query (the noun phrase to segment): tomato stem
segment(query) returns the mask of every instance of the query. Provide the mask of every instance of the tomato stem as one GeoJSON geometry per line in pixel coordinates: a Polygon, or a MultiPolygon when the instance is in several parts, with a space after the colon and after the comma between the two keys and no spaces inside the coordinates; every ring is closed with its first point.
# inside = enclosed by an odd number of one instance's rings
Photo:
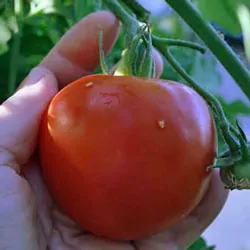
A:
{"type": "Polygon", "coordinates": [[[135,13],[137,20],[142,21],[140,22],[148,23],[150,19],[151,13],[151,12],[147,10],[140,4],[137,1],[133,0],[123,0],[124,3],[135,13]]]}
{"type": "Polygon", "coordinates": [[[175,46],[184,47],[196,50],[203,54],[208,50],[205,47],[195,43],[188,41],[178,39],[174,39],[164,38],[158,37],[154,35],[152,35],[152,39],[155,43],[159,43],[164,44],[167,46],[175,46]]]}
{"type": "Polygon", "coordinates": [[[105,60],[105,56],[103,42],[103,29],[101,29],[99,35],[99,46],[100,54],[99,52],[100,56],[100,63],[101,69],[103,73],[103,74],[108,75],[109,75],[109,70],[105,60]]]}
{"type": "Polygon", "coordinates": [[[241,147],[242,161],[245,162],[250,162],[250,151],[248,145],[249,147],[247,140],[247,138],[245,134],[238,121],[237,119],[236,123],[239,133],[238,137],[240,142],[241,147]]]}
{"type": "Polygon", "coordinates": [[[135,35],[128,48],[125,49],[123,54],[122,59],[119,63],[114,75],[129,75],[153,78],[155,77],[155,65],[153,57],[152,48],[152,43],[151,36],[149,30],[149,26],[146,24],[142,24],[138,30],[136,35],[135,35]]]}
{"type": "Polygon", "coordinates": [[[135,47],[137,44],[137,48],[135,48],[130,51],[132,54],[133,59],[132,62],[132,70],[135,74],[134,75],[143,77],[154,78],[156,69],[155,70],[155,65],[152,51],[153,47],[152,42],[152,38],[150,33],[150,29],[148,24],[143,24],[139,30],[142,30],[141,35],[139,32],[138,34],[138,38],[142,41],[135,42],[135,47]]]}
{"type": "Polygon", "coordinates": [[[202,53],[205,53],[205,48],[197,44],[187,41],[170,39],[164,38],[160,38],[156,36],[152,36],[150,32],[149,25],[150,12],[144,9],[140,4],[133,0],[122,0],[132,11],[134,11],[139,18],[145,22],[140,22],[127,12],[123,6],[116,0],[104,0],[107,6],[119,19],[124,25],[127,32],[126,49],[119,66],[115,75],[133,75],[149,77],[150,78],[155,76],[155,66],[153,58],[152,47],[154,41],[160,43],[164,44],[167,46],[179,46],[186,47],[198,50],[202,53]],[[147,43],[143,45],[142,41],[143,39],[145,43],[145,38],[147,43]],[[147,29],[143,29],[143,27],[147,27],[147,29]]]}
{"type": "Polygon", "coordinates": [[[250,75],[248,71],[240,60],[233,51],[214,30],[208,23],[204,21],[202,17],[196,9],[192,5],[189,1],[185,0],[164,0],[171,8],[177,12],[180,16],[194,31],[212,52],[227,70],[250,101],[250,75]]]}
{"type": "MultiPolygon", "coordinates": [[[[169,62],[172,66],[189,84],[193,88],[206,99],[211,108],[218,117],[220,122],[219,123],[223,136],[225,141],[228,145],[232,154],[236,152],[239,147],[238,141],[237,141],[232,133],[231,134],[230,128],[232,125],[228,121],[218,100],[211,94],[207,92],[194,81],[185,71],[178,62],[174,58],[169,51],[169,47],[173,45],[179,45],[188,47],[193,49],[197,49],[202,52],[204,52],[204,49],[196,44],[190,42],[176,41],[168,39],[162,39],[152,35],[152,42],[154,46],[158,49],[169,62]]],[[[122,21],[125,26],[136,27],[136,32],[138,36],[138,29],[140,31],[139,22],[129,14],[126,11],[116,0],[104,0],[108,6],[118,17],[122,21]]],[[[129,5],[133,11],[137,11],[137,15],[141,13],[144,7],[138,8],[139,4],[134,1],[129,1],[123,0],[124,3],[129,5]]],[[[133,28],[130,34],[135,31],[133,28]]],[[[130,41],[134,41],[133,39],[130,41]]],[[[128,61],[130,60],[126,58],[128,61]]]]}
{"type": "MultiPolygon", "coordinates": [[[[228,189],[250,189],[250,165],[248,164],[250,160],[250,154],[249,145],[246,139],[244,132],[237,123],[237,129],[227,120],[220,102],[212,95],[195,82],[171,54],[170,49],[173,46],[182,46],[197,50],[205,54],[205,49],[199,45],[185,41],[172,39],[161,38],[154,36],[152,36],[153,45],[158,49],[170,64],[190,86],[206,100],[212,111],[215,120],[218,124],[225,142],[229,148],[229,152],[227,157],[217,158],[217,164],[209,167],[212,168],[220,168],[221,178],[228,189]]],[[[176,1],[174,0],[165,0],[172,8],[178,12],[181,16],[191,27],[217,57],[236,81],[246,95],[250,100],[250,89],[248,86],[250,83],[250,75],[243,65],[230,48],[212,28],[207,24],[204,21],[195,9],[185,0],[176,1]]],[[[123,0],[137,15],[138,16],[142,16],[142,8],[136,8],[135,0],[123,0]]]]}
{"type": "MultiPolygon", "coordinates": [[[[117,69],[115,75],[129,75],[142,76],[146,77],[151,78],[155,76],[155,66],[153,57],[152,46],[152,38],[151,36],[148,22],[144,23],[139,21],[129,14],[117,0],[104,0],[109,9],[114,12],[123,24],[126,30],[127,30],[126,47],[125,53],[124,53],[117,69]]],[[[140,5],[131,1],[127,2],[134,4],[132,8],[136,8],[140,5]]],[[[141,13],[146,10],[141,6],[139,13],[141,13]]],[[[148,11],[145,16],[146,16],[149,16],[148,11]]],[[[144,17],[144,18],[145,21],[148,18],[144,17]]]]}
{"type": "Polygon", "coordinates": [[[120,3],[116,0],[103,0],[103,1],[111,11],[115,13],[115,14],[123,24],[124,25],[126,30],[127,30],[127,44],[128,46],[130,42],[136,34],[140,26],[138,21],[126,11],[120,3]]]}

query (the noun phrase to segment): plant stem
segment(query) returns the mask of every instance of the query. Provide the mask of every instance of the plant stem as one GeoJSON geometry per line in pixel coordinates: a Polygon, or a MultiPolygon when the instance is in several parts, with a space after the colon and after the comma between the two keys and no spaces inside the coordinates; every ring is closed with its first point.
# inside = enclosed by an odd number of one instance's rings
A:
{"type": "Polygon", "coordinates": [[[105,56],[103,42],[103,29],[101,29],[99,35],[99,47],[100,63],[101,69],[103,74],[108,75],[109,75],[109,70],[105,60],[105,56]]]}
{"type": "MultiPolygon", "coordinates": [[[[134,75],[133,73],[138,76],[145,76],[149,77],[155,75],[155,66],[153,58],[151,34],[150,35],[149,29],[148,22],[144,23],[139,21],[127,12],[121,4],[116,0],[104,0],[107,6],[119,19],[123,24],[126,30],[127,35],[126,38],[126,51],[115,73],[121,75],[134,75]],[[140,46],[142,39],[147,44],[144,46],[140,46]],[[137,48],[141,48],[140,52],[137,48]]],[[[127,1],[135,5],[134,8],[139,6],[141,6],[133,1],[127,1]]],[[[145,9],[142,7],[139,9],[143,12],[145,9]]]]}
{"type": "MultiPolygon", "coordinates": [[[[165,39],[163,39],[153,36],[151,41],[158,51],[162,53],[164,57],[168,60],[171,65],[182,77],[182,78],[186,80],[190,86],[202,96],[207,102],[212,110],[218,118],[221,131],[225,141],[228,145],[232,154],[233,154],[238,150],[239,146],[238,142],[234,136],[231,132],[230,129],[234,130],[233,126],[229,123],[219,102],[213,95],[206,91],[193,80],[185,71],[172,55],[169,51],[169,47],[173,45],[180,45],[189,47],[189,48],[202,50],[200,46],[198,47],[192,43],[183,42],[165,39]]],[[[113,13],[114,12],[122,22],[126,25],[130,24],[130,25],[138,28],[139,22],[127,13],[119,3],[115,0],[104,0],[113,13]]],[[[123,0],[124,3],[127,0],[123,0]]]]}
{"type": "Polygon", "coordinates": [[[14,5],[14,10],[16,18],[18,29],[16,33],[13,37],[13,43],[12,43],[10,59],[8,85],[8,95],[12,95],[15,90],[16,86],[16,80],[18,72],[19,66],[20,49],[22,33],[22,23],[23,9],[23,5],[22,0],[15,0],[14,5]]]}
{"type": "Polygon", "coordinates": [[[116,0],[103,0],[103,1],[107,6],[118,18],[124,25],[127,30],[127,36],[128,34],[127,41],[132,41],[133,38],[136,34],[140,26],[137,20],[132,17],[131,15],[126,12],[121,4],[116,0]]]}
{"type": "Polygon", "coordinates": [[[250,101],[250,77],[249,72],[227,44],[220,38],[215,31],[211,28],[209,24],[205,22],[197,10],[186,0],[165,0],[166,3],[182,17],[182,18],[194,31],[223,65],[245,94],[250,101]]]}
{"type": "Polygon", "coordinates": [[[149,21],[151,13],[147,10],[135,0],[123,0],[123,1],[136,15],[137,19],[143,22],[147,22],[146,23],[149,21]]]}
{"type": "MultiPolygon", "coordinates": [[[[132,33],[135,35],[136,31],[138,30],[140,26],[137,20],[127,13],[122,6],[117,0],[103,0],[111,11],[112,11],[125,26],[128,26],[133,27],[132,33]]],[[[169,46],[179,46],[186,47],[200,51],[201,53],[205,53],[206,49],[204,47],[194,43],[187,41],[172,39],[165,38],[161,38],[156,36],[152,36],[152,41],[158,41],[162,43],[164,43],[169,46]]],[[[141,16],[142,15],[142,11],[145,10],[142,6],[135,1],[133,0],[121,0],[129,7],[135,11],[137,11],[137,15],[140,15],[138,14],[139,12],[141,16]],[[136,6],[138,9],[138,5],[140,10],[140,11],[135,9],[136,6]],[[132,3],[132,6],[128,5],[132,3]]]]}
{"type": "Polygon", "coordinates": [[[225,141],[228,145],[232,153],[236,152],[239,147],[239,145],[237,141],[233,135],[230,130],[232,126],[228,121],[225,115],[222,107],[217,99],[211,94],[205,90],[194,81],[185,71],[177,61],[171,54],[169,51],[169,47],[167,47],[158,40],[153,40],[153,44],[163,55],[166,59],[181,77],[185,80],[186,80],[189,85],[206,100],[210,107],[217,117],[219,122],[219,126],[220,128],[225,141]]]}
{"type": "Polygon", "coordinates": [[[186,47],[188,48],[197,50],[203,54],[206,52],[206,48],[200,45],[189,41],[181,40],[176,39],[162,38],[152,35],[152,40],[155,42],[161,43],[166,45],[167,46],[175,46],[186,47]]]}

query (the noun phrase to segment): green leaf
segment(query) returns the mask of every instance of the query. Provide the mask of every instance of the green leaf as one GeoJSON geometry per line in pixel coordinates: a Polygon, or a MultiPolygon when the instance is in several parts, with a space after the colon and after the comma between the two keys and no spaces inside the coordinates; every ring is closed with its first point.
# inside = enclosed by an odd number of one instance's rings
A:
{"type": "Polygon", "coordinates": [[[7,43],[0,43],[0,57],[3,53],[4,54],[8,51],[9,47],[7,43]]]}
{"type": "MultiPolygon", "coordinates": [[[[235,125],[236,123],[236,119],[243,115],[244,116],[249,116],[250,114],[250,108],[249,104],[244,103],[242,100],[235,100],[231,102],[226,102],[223,98],[222,96],[217,95],[216,97],[220,102],[223,108],[225,114],[230,123],[231,123],[235,125]]],[[[227,149],[227,147],[224,141],[219,128],[219,124],[217,123],[216,122],[216,126],[218,133],[218,141],[219,145],[218,148],[219,154],[225,150],[227,149]]]]}
{"type": "Polygon", "coordinates": [[[217,91],[222,82],[221,75],[218,71],[216,67],[217,66],[217,62],[213,56],[204,56],[197,52],[196,54],[196,58],[188,71],[188,72],[197,83],[201,85],[207,90],[213,93],[217,91]]]}
{"type": "Polygon", "coordinates": [[[205,240],[200,237],[201,238],[199,238],[186,250],[213,250],[216,248],[213,246],[209,246],[211,247],[207,246],[207,245],[205,241],[205,240]]]}
{"type": "Polygon", "coordinates": [[[44,55],[49,52],[50,49],[52,48],[53,44],[46,31],[47,30],[38,29],[39,25],[36,30],[33,26],[27,25],[26,25],[23,30],[24,36],[22,37],[21,52],[23,56],[27,56],[27,57],[38,54],[42,54],[44,55]]]}
{"type": "Polygon", "coordinates": [[[95,1],[91,0],[75,0],[74,3],[74,13],[76,21],[78,21],[85,16],[91,13],[96,11],[96,9],[100,7],[100,0],[95,1]]]}
{"type": "Polygon", "coordinates": [[[11,37],[11,33],[5,21],[5,20],[2,19],[4,18],[0,18],[0,44],[4,44],[8,42],[9,41],[11,37]]]}
{"type": "MultiPolygon", "coordinates": [[[[187,49],[183,47],[174,47],[170,49],[172,54],[175,58],[188,73],[192,68],[193,68],[197,57],[196,56],[197,52],[193,50],[187,49]]],[[[176,73],[176,72],[168,62],[163,58],[164,62],[164,69],[161,78],[166,79],[171,79],[171,80],[183,82],[183,80],[180,76],[180,75],[176,73]]],[[[212,72],[208,72],[208,74],[210,73],[212,72]]]]}
{"type": "Polygon", "coordinates": [[[229,103],[224,100],[221,96],[217,96],[217,98],[220,102],[226,115],[230,122],[236,123],[235,122],[237,117],[240,115],[250,116],[250,108],[249,104],[247,104],[240,100],[235,100],[229,103]]]}
{"type": "Polygon", "coordinates": [[[197,5],[199,9],[202,13],[205,19],[209,21],[213,21],[214,22],[220,26],[228,32],[234,35],[238,35],[241,31],[241,27],[237,16],[237,9],[239,5],[247,1],[248,0],[195,0],[197,1],[197,5]]]}

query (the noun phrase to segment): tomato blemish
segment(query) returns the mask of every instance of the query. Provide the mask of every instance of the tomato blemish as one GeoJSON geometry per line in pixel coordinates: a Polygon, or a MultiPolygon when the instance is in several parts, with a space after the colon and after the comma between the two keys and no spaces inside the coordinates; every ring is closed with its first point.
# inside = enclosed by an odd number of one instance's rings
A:
{"type": "Polygon", "coordinates": [[[161,120],[157,122],[159,123],[158,124],[160,128],[164,128],[165,126],[165,121],[161,120]]]}
{"type": "Polygon", "coordinates": [[[89,82],[85,84],[86,87],[90,87],[93,86],[93,82],[89,82]]]}

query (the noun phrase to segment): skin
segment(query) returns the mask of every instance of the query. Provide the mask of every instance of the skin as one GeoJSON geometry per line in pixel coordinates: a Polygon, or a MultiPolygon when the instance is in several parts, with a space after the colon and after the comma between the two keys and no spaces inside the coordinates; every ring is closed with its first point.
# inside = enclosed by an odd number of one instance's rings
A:
{"type": "MultiPolygon", "coordinates": [[[[171,250],[184,249],[195,240],[214,219],[223,207],[228,193],[223,187],[215,170],[212,174],[211,183],[204,198],[190,214],[172,229],[150,237],[133,242],[121,242],[111,241],[88,234],[61,212],[51,197],[41,175],[39,164],[35,152],[39,127],[42,115],[52,97],[57,93],[58,89],[81,76],[88,74],[97,66],[98,60],[97,45],[98,33],[100,24],[104,31],[104,46],[107,52],[111,48],[117,37],[119,30],[118,20],[109,12],[100,12],[91,15],[82,20],[69,31],[65,35],[44,59],[39,66],[32,71],[22,83],[16,93],[0,106],[0,205],[0,249],[25,250],[43,250],[47,249],[56,250],[86,249],[91,250],[129,250],[133,249],[146,250],[152,249],[157,250],[167,249],[171,250]],[[89,50],[92,54],[89,58],[89,50]]],[[[161,71],[162,64],[157,54],[156,59],[158,67],[158,77],[161,71]]]]}

